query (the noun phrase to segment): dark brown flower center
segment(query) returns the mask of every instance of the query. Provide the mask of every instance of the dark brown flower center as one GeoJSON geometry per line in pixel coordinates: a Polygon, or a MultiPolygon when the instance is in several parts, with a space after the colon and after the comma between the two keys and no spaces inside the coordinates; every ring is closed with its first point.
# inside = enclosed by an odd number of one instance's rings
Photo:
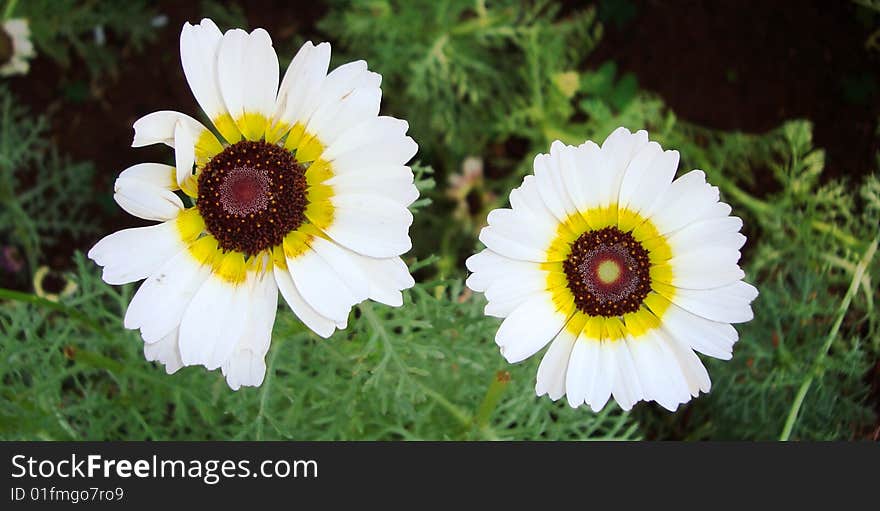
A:
{"type": "Polygon", "coordinates": [[[217,239],[220,247],[225,250],[236,251],[251,255],[280,244],[285,235],[299,227],[304,221],[304,212],[307,204],[305,170],[294,159],[291,153],[280,146],[260,141],[242,141],[228,147],[209,161],[198,177],[198,198],[196,204],[209,232],[217,239]]]}
{"type": "Polygon", "coordinates": [[[637,311],[651,289],[649,252],[628,232],[624,232],[615,227],[607,227],[602,229],[585,232],[573,243],[570,254],[563,264],[563,269],[567,277],[568,287],[574,295],[576,305],[580,311],[591,316],[614,317],[637,311]]]}

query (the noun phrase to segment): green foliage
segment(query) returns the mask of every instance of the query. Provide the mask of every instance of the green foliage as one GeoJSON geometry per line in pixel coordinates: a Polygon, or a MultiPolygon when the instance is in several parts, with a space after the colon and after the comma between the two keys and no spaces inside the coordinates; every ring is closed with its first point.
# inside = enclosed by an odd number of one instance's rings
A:
{"type": "Polygon", "coordinates": [[[500,402],[491,417],[477,412],[498,371],[506,368],[492,339],[498,322],[482,316],[482,305],[473,300],[459,300],[463,291],[461,281],[422,283],[406,294],[406,307],[391,308],[372,303],[360,305],[352,315],[350,328],[325,341],[305,330],[284,304],[279,312],[264,385],[231,393],[219,372],[191,366],[171,376],[144,359],[138,333],[122,330],[122,317],[134,286],[112,287],[103,283],[92,263],[79,256],[74,277],[80,290],[62,304],[71,311],[81,311],[84,317],[49,310],[39,304],[6,302],[0,310],[0,358],[0,381],[4,382],[0,404],[0,439],[320,439],[636,439],[639,433],[633,419],[611,406],[600,415],[588,415],[534,396],[535,363],[510,368],[510,382],[501,386],[500,402]]]}
{"type": "Polygon", "coordinates": [[[80,59],[87,67],[93,76],[114,68],[117,64],[119,49],[111,46],[107,39],[114,38],[138,51],[154,38],[157,28],[151,23],[156,13],[147,0],[118,1],[114,0],[26,0],[18,3],[11,15],[18,17],[23,17],[29,20],[32,37],[38,52],[45,54],[66,68],[72,67],[75,59],[80,59]]]}
{"type": "Polygon", "coordinates": [[[0,90],[0,205],[0,240],[22,250],[28,263],[30,271],[34,271],[47,243],[61,239],[73,239],[96,230],[87,212],[91,190],[91,178],[94,169],[91,163],[73,162],[60,154],[47,138],[47,118],[33,115],[3,86],[0,90]]]}
{"type": "Polygon", "coordinates": [[[348,49],[356,49],[358,58],[366,58],[383,76],[384,89],[394,92],[384,97],[391,111],[419,110],[425,115],[410,118],[416,139],[421,141],[421,151],[440,163],[455,165],[464,155],[476,152],[488,142],[510,134],[510,117],[525,120],[540,114],[541,104],[535,104],[534,99],[547,93],[546,102],[564,101],[550,84],[553,76],[578,64],[593,47],[601,31],[594,25],[594,11],[588,10],[561,17],[558,5],[545,1],[523,3],[515,0],[493,2],[456,0],[427,1],[403,1],[381,0],[362,2],[334,1],[332,11],[318,26],[337,37],[348,49]]]}
{"type": "MultiPolygon", "coordinates": [[[[249,29],[246,16],[244,10],[241,5],[233,3],[226,3],[213,0],[202,0],[201,5],[201,15],[214,21],[222,31],[234,28],[249,29]]],[[[194,24],[198,20],[192,20],[194,24]]]]}

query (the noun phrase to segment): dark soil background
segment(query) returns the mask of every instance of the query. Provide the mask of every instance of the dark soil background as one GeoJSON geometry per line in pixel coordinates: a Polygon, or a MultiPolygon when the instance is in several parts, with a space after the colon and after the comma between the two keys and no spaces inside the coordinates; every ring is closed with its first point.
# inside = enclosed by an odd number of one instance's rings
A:
{"type": "MultiPolygon", "coordinates": [[[[876,129],[880,112],[878,64],[880,51],[865,48],[877,15],[850,2],[627,0],[600,0],[597,6],[606,34],[585,65],[591,69],[613,59],[621,71],[635,73],[641,88],[656,92],[681,119],[708,127],[749,132],[765,132],[792,118],[808,118],[815,123],[815,145],[827,149],[827,176],[859,176],[876,169],[875,155],[880,146],[876,129]]],[[[95,82],[81,64],[63,69],[45,56],[35,59],[29,77],[9,80],[13,91],[35,112],[47,112],[51,118],[53,139],[72,159],[93,161],[96,167],[95,194],[109,196],[115,176],[124,168],[142,161],[169,161],[171,152],[165,147],[131,148],[132,123],[144,114],[163,109],[178,110],[197,117],[199,109],[185,81],[179,62],[179,29],[185,21],[197,22],[202,15],[199,2],[158,1],[158,11],[169,19],[143,51],[121,47],[120,67],[95,82]],[[71,98],[71,90],[88,89],[84,98],[71,98]]],[[[296,35],[325,39],[314,27],[326,10],[320,2],[241,1],[250,27],[264,26],[278,41],[296,35]]],[[[140,223],[109,202],[94,212],[102,234],[140,223]]],[[[58,268],[69,266],[72,251],[86,249],[98,239],[66,240],[48,263],[58,268]]],[[[582,8],[590,2],[566,1],[562,13],[582,8]]]]}
{"type": "Polygon", "coordinates": [[[680,118],[708,127],[749,132],[765,132],[792,118],[809,118],[814,124],[815,145],[827,149],[827,173],[832,176],[862,175],[876,169],[875,155],[880,146],[876,123],[880,114],[880,51],[866,49],[866,42],[875,26],[871,12],[848,1],[746,1],[742,0],[688,1],[645,0],[634,3],[634,16],[630,18],[620,2],[601,2],[600,13],[606,20],[606,35],[588,63],[597,65],[606,60],[615,60],[621,70],[635,73],[642,88],[658,93],[680,118]]]}

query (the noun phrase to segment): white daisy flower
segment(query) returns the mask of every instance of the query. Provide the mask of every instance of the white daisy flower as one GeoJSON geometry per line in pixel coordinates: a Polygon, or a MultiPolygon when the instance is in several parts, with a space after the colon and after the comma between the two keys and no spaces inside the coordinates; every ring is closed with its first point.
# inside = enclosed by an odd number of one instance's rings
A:
{"type": "Polygon", "coordinates": [[[35,50],[30,38],[30,31],[27,19],[10,19],[3,22],[0,28],[0,76],[8,76],[27,73],[29,69],[29,60],[35,56],[35,50]]]}
{"type": "Polygon", "coordinates": [[[236,28],[223,34],[211,20],[204,18],[199,25],[184,24],[181,36],[181,55],[185,76],[196,98],[221,137],[184,113],[161,110],[135,121],[134,147],[163,142],[175,149],[176,168],[149,162],[123,170],[116,182],[114,198],[125,211],[161,224],[119,231],[99,241],[88,255],[104,268],[103,279],[113,285],[146,279],[130,303],[124,321],[125,328],[140,329],[147,359],[162,362],[169,373],[189,364],[222,369],[231,388],[261,385],[265,371],[264,356],[269,348],[279,292],[306,327],[325,338],[346,327],[351,307],[368,298],[394,307],[403,304],[401,291],[415,284],[400,256],[412,247],[408,232],[413,219],[408,207],[418,196],[408,162],[418,150],[405,121],[379,115],[381,76],[368,70],[364,60],[345,64],[328,73],[330,45],[305,43],[293,59],[279,85],[279,64],[268,33],[261,28],[249,33],[236,28]],[[176,191],[192,196],[196,206],[187,208],[176,191]]]}
{"type": "Polygon", "coordinates": [[[538,370],[536,392],[556,400],[565,395],[572,408],[587,403],[595,412],[603,408],[611,395],[625,411],[641,400],[653,400],[671,411],[710,388],[709,375],[694,351],[728,360],[739,335],[730,324],[749,321],[753,316],[750,304],[759,292],[746,282],[737,261],[746,238],[739,233],[743,223],[719,197],[719,190],[706,182],[704,172],[695,169],[673,181],[680,155],[677,151],[665,151],[642,130],[634,134],[620,127],[599,146],[589,141],[575,148],[554,141],[549,154],[539,154],[534,161],[534,173],[510,194],[511,209],[492,210],[479,238],[488,248],[468,259],[468,287],[487,296],[486,315],[505,318],[495,336],[503,356],[513,364],[534,355],[552,340],[538,370]]]}

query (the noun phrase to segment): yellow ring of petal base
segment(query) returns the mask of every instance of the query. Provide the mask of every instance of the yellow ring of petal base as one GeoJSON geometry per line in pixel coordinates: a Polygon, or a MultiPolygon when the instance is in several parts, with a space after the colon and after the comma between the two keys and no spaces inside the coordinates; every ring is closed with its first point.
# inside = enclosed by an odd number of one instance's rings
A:
{"type": "Polygon", "coordinates": [[[583,334],[589,338],[613,341],[622,340],[628,337],[638,338],[650,331],[660,327],[662,318],[669,307],[674,294],[672,266],[667,263],[672,256],[672,250],[665,237],[657,229],[651,221],[628,209],[612,205],[591,209],[573,214],[559,224],[556,235],[546,251],[546,262],[540,266],[546,273],[546,287],[557,309],[570,317],[565,328],[574,335],[583,334]],[[630,234],[649,252],[651,284],[651,289],[638,311],[615,317],[590,316],[577,309],[574,296],[568,287],[567,277],[563,268],[563,262],[568,258],[572,245],[583,233],[612,226],[630,234]]]}
{"type": "MultiPolygon", "coordinates": [[[[268,271],[273,264],[286,269],[286,259],[293,259],[305,253],[314,237],[329,238],[323,231],[332,224],[334,217],[334,208],[331,200],[334,195],[333,187],[325,182],[334,176],[330,163],[320,157],[326,147],[314,135],[307,133],[300,122],[289,128],[269,125],[265,117],[259,114],[246,114],[236,122],[228,114],[213,121],[222,137],[232,144],[244,138],[258,141],[264,137],[271,143],[276,143],[286,135],[283,146],[294,153],[294,157],[299,164],[308,165],[306,172],[307,187],[306,192],[307,204],[304,223],[285,236],[282,244],[250,258],[243,253],[232,251],[227,252],[220,249],[216,239],[207,232],[205,223],[194,206],[181,212],[176,221],[179,235],[193,257],[199,264],[210,265],[212,273],[234,286],[245,282],[248,271],[268,271]]],[[[224,146],[212,131],[206,129],[196,140],[196,173],[184,191],[192,197],[196,197],[195,181],[200,171],[210,159],[223,151],[224,146]]]]}

